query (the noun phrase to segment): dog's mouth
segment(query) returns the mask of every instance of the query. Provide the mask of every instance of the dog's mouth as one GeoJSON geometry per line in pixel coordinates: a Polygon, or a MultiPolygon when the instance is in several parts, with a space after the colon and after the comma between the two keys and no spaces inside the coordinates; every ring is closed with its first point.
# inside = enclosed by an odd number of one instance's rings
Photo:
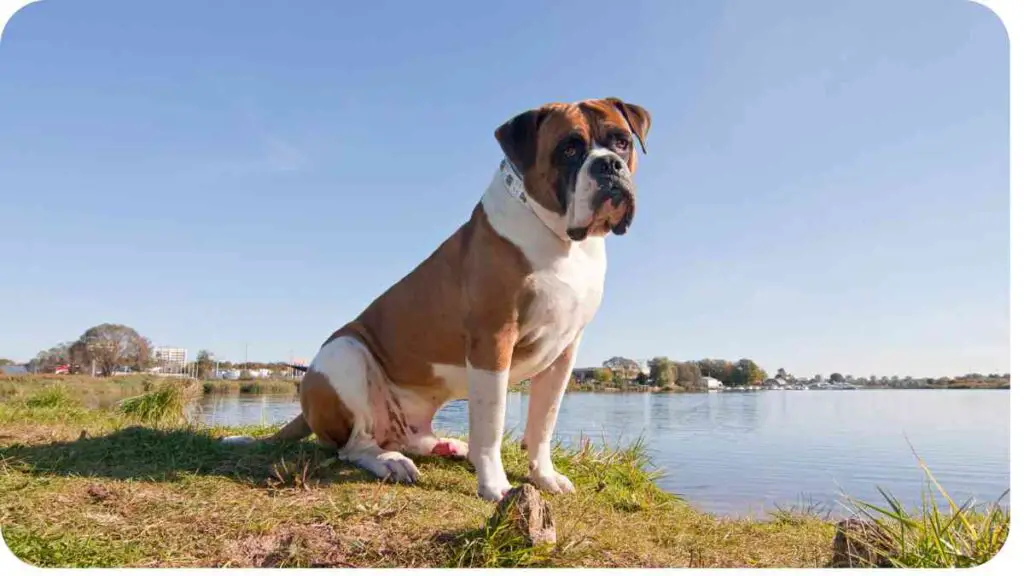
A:
{"type": "Polygon", "coordinates": [[[635,210],[635,194],[631,185],[625,182],[615,181],[601,187],[594,198],[594,216],[589,225],[571,228],[567,230],[568,237],[574,241],[581,241],[591,235],[600,236],[606,235],[610,232],[616,235],[624,235],[631,224],[635,210]]]}

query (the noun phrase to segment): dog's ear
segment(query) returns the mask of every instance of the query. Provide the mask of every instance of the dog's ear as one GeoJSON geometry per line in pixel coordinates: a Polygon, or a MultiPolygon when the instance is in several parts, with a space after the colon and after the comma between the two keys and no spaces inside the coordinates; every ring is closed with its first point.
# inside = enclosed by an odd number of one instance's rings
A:
{"type": "Polygon", "coordinates": [[[495,137],[505,155],[522,176],[532,166],[536,159],[538,134],[540,125],[546,115],[546,111],[542,109],[533,109],[519,114],[498,127],[495,131],[495,137]]]}
{"type": "Polygon", "coordinates": [[[641,106],[634,104],[624,102],[618,98],[610,97],[605,99],[615,106],[618,110],[625,118],[632,132],[637,138],[644,154],[646,154],[646,146],[645,142],[651,123],[651,117],[649,112],[641,106]]]}

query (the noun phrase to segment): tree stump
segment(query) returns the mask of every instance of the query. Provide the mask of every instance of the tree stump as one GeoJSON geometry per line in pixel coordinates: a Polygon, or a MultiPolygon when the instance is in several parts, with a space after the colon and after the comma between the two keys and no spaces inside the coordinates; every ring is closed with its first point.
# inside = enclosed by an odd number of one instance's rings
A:
{"type": "Polygon", "coordinates": [[[859,519],[846,519],[836,524],[836,534],[833,541],[833,554],[831,567],[843,568],[893,567],[889,557],[896,551],[890,538],[872,523],[859,519]]]}
{"type": "Polygon", "coordinates": [[[543,500],[539,491],[532,484],[524,484],[510,490],[499,502],[495,512],[490,519],[491,527],[496,526],[504,522],[508,524],[515,533],[522,536],[529,546],[535,546],[541,544],[554,544],[556,540],[556,530],[550,504],[543,500]]]}

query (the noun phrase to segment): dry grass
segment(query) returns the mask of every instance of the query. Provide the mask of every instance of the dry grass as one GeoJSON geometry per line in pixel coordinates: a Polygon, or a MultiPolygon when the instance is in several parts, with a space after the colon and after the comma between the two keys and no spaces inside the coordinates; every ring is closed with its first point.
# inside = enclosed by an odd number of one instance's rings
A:
{"type": "MultiPolygon", "coordinates": [[[[828,563],[834,527],[826,521],[802,514],[768,521],[723,519],[702,513],[657,488],[640,445],[612,452],[585,445],[578,451],[557,450],[556,463],[576,484],[576,494],[548,497],[558,526],[558,543],[550,549],[529,549],[508,541],[500,531],[483,529],[495,506],[475,497],[475,478],[467,463],[433,457],[416,459],[423,475],[416,486],[385,484],[333,457],[310,441],[285,445],[224,446],[215,440],[224,434],[267,434],[270,429],[213,429],[164,424],[144,428],[132,415],[78,408],[29,407],[25,402],[0,403],[0,522],[6,542],[19,557],[40,566],[362,566],[369,567],[486,566],[678,567],[697,566],[822,566],[828,563]]],[[[505,447],[505,461],[512,483],[525,481],[525,454],[510,441],[505,447]]]]}

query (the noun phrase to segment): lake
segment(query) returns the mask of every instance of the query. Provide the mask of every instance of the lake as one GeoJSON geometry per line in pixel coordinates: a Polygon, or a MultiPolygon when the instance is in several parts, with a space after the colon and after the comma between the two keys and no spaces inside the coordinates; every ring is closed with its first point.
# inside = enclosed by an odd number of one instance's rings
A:
{"type": "MultiPolygon", "coordinates": [[[[792,391],[772,391],[689,394],[604,393],[568,393],[561,406],[556,432],[561,441],[577,447],[581,432],[600,444],[623,445],[643,436],[654,464],[666,473],[658,484],[704,510],[718,514],[761,516],[777,508],[821,506],[843,515],[842,493],[881,504],[879,485],[908,505],[917,506],[927,481],[911,449],[916,450],[942,485],[960,503],[969,496],[991,503],[1009,488],[1009,390],[908,390],[792,391]]],[[[228,425],[286,422],[300,412],[296,396],[205,395],[202,401],[202,418],[206,423],[228,425]]],[[[466,402],[448,403],[435,417],[435,429],[464,434],[467,428],[466,402]]],[[[528,400],[527,394],[509,393],[505,426],[519,438],[525,422],[528,400]]]]}

